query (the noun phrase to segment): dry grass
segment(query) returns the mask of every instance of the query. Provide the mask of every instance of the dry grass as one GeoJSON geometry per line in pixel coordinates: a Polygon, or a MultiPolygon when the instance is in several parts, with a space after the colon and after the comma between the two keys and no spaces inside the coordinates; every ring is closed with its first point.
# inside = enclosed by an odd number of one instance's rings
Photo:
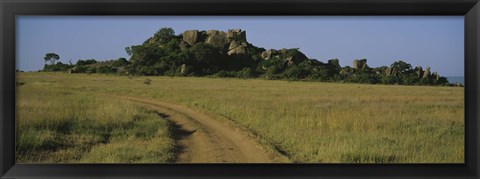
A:
{"type": "MultiPolygon", "coordinates": [[[[228,79],[163,77],[147,77],[152,80],[148,86],[144,84],[146,77],[134,77],[53,73],[20,73],[19,80],[26,83],[21,87],[35,84],[43,80],[50,80],[54,88],[67,92],[72,91],[88,94],[93,93],[104,93],[144,97],[182,104],[201,110],[212,112],[226,117],[258,135],[260,141],[274,146],[295,162],[360,163],[464,163],[464,89],[451,87],[396,86],[304,82],[228,79]]],[[[41,135],[47,138],[51,135],[46,132],[41,135]]],[[[115,150],[116,145],[108,148],[115,150]]]]}
{"type": "Polygon", "coordinates": [[[170,162],[174,160],[174,142],[170,135],[170,124],[153,112],[147,111],[127,101],[106,98],[80,91],[65,90],[61,88],[62,84],[47,78],[35,80],[26,79],[23,85],[17,87],[17,117],[16,128],[17,134],[16,155],[18,163],[65,163],[88,162],[102,163],[121,162],[125,163],[164,162],[170,162]],[[136,145],[132,147],[132,140],[136,145]]]}

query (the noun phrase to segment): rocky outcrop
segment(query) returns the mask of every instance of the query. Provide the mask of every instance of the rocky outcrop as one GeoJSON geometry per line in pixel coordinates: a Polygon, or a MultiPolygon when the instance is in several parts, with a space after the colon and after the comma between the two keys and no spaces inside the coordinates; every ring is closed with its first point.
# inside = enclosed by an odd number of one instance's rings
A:
{"type": "Polygon", "coordinates": [[[189,48],[190,46],[187,42],[183,41],[181,41],[179,45],[179,47],[181,50],[185,50],[189,48]]]}
{"type": "Polygon", "coordinates": [[[357,59],[353,61],[353,68],[356,69],[363,69],[367,68],[367,60],[365,59],[361,59],[359,60],[357,59]]]}
{"type": "Polygon", "coordinates": [[[349,76],[350,74],[349,70],[345,69],[341,69],[339,73],[340,75],[345,76],[349,76]]]}
{"type": "Polygon", "coordinates": [[[183,41],[187,43],[191,46],[200,41],[200,38],[202,34],[197,30],[188,30],[184,32],[183,33],[183,41]]]}
{"type": "Polygon", "coordinates": [[[427,67],[426,70],[425,70],[422,78],[431,79],[430,68],[431,67],[427,67]]]}
{"type": "Polygon", "coordinates": [[[399,73],[397,69],[395,68],[389,67],[385,70],[385,74],[388,76],[397,76],[399,73]]]}
{"type": "Polygon", "coordinates": [[[263,52],[262,52],[261,56],[264,60],[268,60],[268,59],[272,58],[272,56],[275,52],[275,50],[274,49],[270,49],[268,50],[267,50],[263,52]]]}
{"type": "MultiPolygon", "coordinates": [[[[188,30],[182,33],[183,35],[182,42],[179,43],[179,48],[184,51],[197,43],[203,42],[224,50],[228,55],[232,56],[245,55],[249,53],[250,44],[247,41],[246,32],[240,29],[231,29],[225,32],[217,30],[200,31],[196,30],[188,30]]],[[[266,60],[276,57],[284,60],[288,65],[297,64],[303,61],[308,59],[304,54],[297,49],[294,48],[290,49],[282,49],[278,50],[272,49],[264,51],[261,55],[262,58],[266,60]]]]}
{"type": "Polygon", "coordinates": [[[181,67],[180,73],[182,74],[186,74],[187,70],[186,69],[186,64],[182,64],[181,67]]]}
{"type": "Polygon", "coordinates": [[[305,60],[308,60],[308,57],[301,52],[297,48],[294,48],[290,49],[282,49],[278,50],[272,49],[267,50],[262,53],[261,56],[264,60],[268,60],[273,58],[277,58],[285,60],[285,61],[288,65],[297,64],[305,60]]]}
{"type": "Polygon", "coordinates": [[[418,67],[415,67],[414,71],[416,75],[417,78],[422,78],[424,73],[423,68],[420,66],[416,66],[418,67]]]}
{"type": "Polygon", "coordinates": [[[330,59],[329,61],[328,59],[328,64],[331,66],[336,67],[334,68],[340,69],[341,67],[339,63],[339,60],[337,59],[330,59]]]}
{"type": "Polygon", "coordinates": [[[183,32],[183,41],[179,43],[179,47],[182,51],[189,48],[197,43],[202,42],[206,43],[218,48],[222,49],[226,51],[228,55],[243,55],[248,53],[249,46],[246,40],[246,32],[239,29],[231,29],[226,32],[217,30],[210,30],[206,31],[190,30],[183,32]]]}
{"type": "Polygon", "coordinates": [[[243,42],[247,42],[246,36],[246,32],[241,30],[242,29],[231,29],[229,30],[228,30],[226,34],[227,38],[233,40],[243,42]]]}
{"type": "Polygon", "coordinates": [[[233,39],[230,43],[227,53],[229,55],[244,55],[248,53],[248,44],[245,42],[238,42],[234,40],[233,39]]]}
{"type": "Polygon", "coordinates": [[[431,76],[433,80],[438,81],[440,79],[440,75],[436,72],[433,72],[431,76]]]}
{"type": "Polygon", "coordinates": [[[206,33],[207,36],[205,41],[206,43],[219,48],[223,49],[227,48],[226,47],[229,43],[226,33],[222,31],[214,30],[208,30],[206,33]]]}

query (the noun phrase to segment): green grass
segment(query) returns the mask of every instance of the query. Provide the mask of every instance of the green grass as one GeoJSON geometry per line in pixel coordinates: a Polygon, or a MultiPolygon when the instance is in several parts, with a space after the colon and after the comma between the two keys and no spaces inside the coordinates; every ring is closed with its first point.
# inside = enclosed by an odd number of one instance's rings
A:
{"type": "MultiPolygon", "coordinates": [[[[236,79],[149,77],[150,85],[143,84],[147,77],[135,77],[53,73],[19,73],[18,80],[24,84],[17,88],[23,88],[48,83],[48,89],[52,88],[67,93],[78,93],[87,96],[96,93],[103,93],[144,97],[185,105],[198,110],[211,112],[225,117],[246,129],[256,134],[261,142],[271,145],[287,155],[294,162],[359,163],[464,163],[464,89],[452,87],[373,85],[330,83],[274,81],[252,79],[246,80],[236,79]]],[[[49,112],[43,113],[37,107],[45,103],[54,103],[55,99],[32,104],[31,109],[26,106],[25,110],[36,110],[37,116],[52,114],[49,112]]],[[[52,134],[47,131],[37,130],[41,140],[52,141],[52,134]]],[[[93,147],[92,152],[98,148],[105,148],[116,151],[118,146],[113,143],[93,147]]],[[[51,128],[62,129],[62,125],[53,123],[51,128]]],[[[34,93],[19,91],[20,95],[34,93]]],[[[25,108],[20,106],[18,113],[22,117],[21,110],[25,108]]],[[[56,97],[61,97],[61,93],[56,93],[56,97]]],[[[81,97],[79,101],[89,99],[81,97]]],[[[103,114],[107,118],[111,114],[103,114]]],[[[24,135],[29,135],[27,129],[24,135]]],[[[51,120],[57,120],[54,116],[51,120]]],[[[44,145],[50,145],[47,141],[44,145]]]]}

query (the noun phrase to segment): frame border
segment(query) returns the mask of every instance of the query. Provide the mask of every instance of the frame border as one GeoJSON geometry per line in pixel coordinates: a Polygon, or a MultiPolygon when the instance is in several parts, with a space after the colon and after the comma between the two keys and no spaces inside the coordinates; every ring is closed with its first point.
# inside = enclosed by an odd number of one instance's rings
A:
{"type": "Polygon", "coordinates": [[[479,61],[480,41],[480,5],[479,0],[326,0],[232,0],[228,1],[216,0],[175,0],[104,0],[100,1],[88,0],[0,0],[0,26],[1,30],[0,41],[0,147],[0,178],[113,178],[189,178],[193,177],[216,178],[235,178],[239,177],[258,178],[272,177],[279,178],[296,178],[301,177],[316,178],[320,177],[335,178],[393,178],[410,178],[414,177],[443,178],[480,178],[479,168],[480,158],[479,152],[480,146],[479,105],[480,100],[479,89],[480,65],[479,61]],[[281,15],[464,15],[465,21],[465,164],[459,164],[70,164],[66,165],[58,164],[15,164],[15,46],[15,19],[16,15],[281,15]]]}

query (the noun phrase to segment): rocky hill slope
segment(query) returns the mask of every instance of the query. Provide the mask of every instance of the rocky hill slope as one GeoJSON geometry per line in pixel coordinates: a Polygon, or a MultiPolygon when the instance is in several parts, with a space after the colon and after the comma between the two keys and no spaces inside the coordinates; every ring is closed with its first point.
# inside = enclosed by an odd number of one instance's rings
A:
{"type": "Polygon", "coordinates": [[[143,44],[130,46],[125,49],[131,58],[127,59],[121,59],[89,64],[61,65],[45,65],[45,71],[55,71],[55,69],[67,69],[72,73],[113,73],[131,75],[142,75],[195,76],[231,77],[298,80],[317,81],[329,81],[380,84],[427,85],[453,85],[448,83],[447,79],[436,72],[431,72],[430,66],[423,69],[420,65],[412,69],[412,65],[403,61],[397,61],[388,66],[374,67],[367,66],[367,59],[354,59],[351,66],[340,66],[339,59],[330,59],[325,62],[309,58],[297,48],[287,49],[266,49],[253,45],[247,41],[247,32],[240,29],[231,29],[226,31],[214,30],[188,30],[176,35],[172,28],[162,28],[151,37],[145,40],[143,44]]]}

